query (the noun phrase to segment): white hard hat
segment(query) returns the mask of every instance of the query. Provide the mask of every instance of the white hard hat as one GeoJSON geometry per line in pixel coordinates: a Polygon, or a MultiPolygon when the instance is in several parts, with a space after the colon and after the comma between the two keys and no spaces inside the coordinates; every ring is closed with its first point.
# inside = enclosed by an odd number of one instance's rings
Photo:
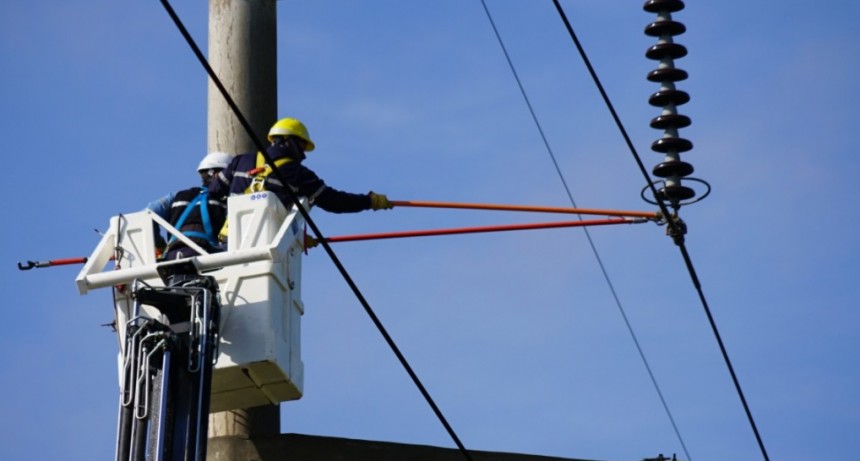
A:
{"type": "Polygon", "coordinates": [[[205,156],[200,163],[197,170],[199,171],[213,169],[223,169],[227,167],[231,161],[233,157],[229,154],[221,152],[212,152],[205,156]]]}

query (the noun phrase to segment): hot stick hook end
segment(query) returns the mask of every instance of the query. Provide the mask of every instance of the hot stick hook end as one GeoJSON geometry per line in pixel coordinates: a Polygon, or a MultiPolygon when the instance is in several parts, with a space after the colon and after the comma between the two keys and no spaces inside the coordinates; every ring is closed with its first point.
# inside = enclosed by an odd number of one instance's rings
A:
{"type": "Polygon", "coordinates": [[[36,263],[33,261],[28,261],[26,266],[20,262],[16,263],[20,271],[29,270],[35,267],[36,267],[36,263]]]}

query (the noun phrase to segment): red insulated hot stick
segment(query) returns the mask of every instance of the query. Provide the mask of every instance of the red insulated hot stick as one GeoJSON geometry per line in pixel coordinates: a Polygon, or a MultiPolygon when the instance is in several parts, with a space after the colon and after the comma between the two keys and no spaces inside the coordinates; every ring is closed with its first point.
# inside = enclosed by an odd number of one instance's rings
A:
{"type": "Polygon", "coordinates": [[[473,233],[508,231],[542,229],[572,227],[638,223],[642,221],[619,218],[612,219],[572,221],[566,222],[556,222],[493,226],[471,227],[431,230],[395,232],[331,237],[326,238],[327,242],[331,243],[368,240],[447,235],[473,233]]]}
{"type": "Polygon", "coordinates": [[[411,207],[442,208],[465,209],[473,209],[507,211],[537,212],[594,215],[635,217],[649,219],[661,219],[662,213],[655,212],[625,211],[621,210],[589,209],[558,207],[534,206],[487,204],[447,202],[421,201],[395,201],[389,202],[396,206],[411,207]]]}
{"type": "Polygon", "coordinates": [[[85,264],[89,258],[83,257],[77,258],[68,258],[45,261],[28,261],[26,265],[19,262],[18,265],[19,270],[29,270],[35,268],[41,268],[62,265],[85,264]]]}
{"type": "Polygon", "coordinates": [[[57,259],[49,261],[50,265],[54,266],[59,265],[81,264],[85,264],[89,259],[85,257],[79,257],[77,258],[73,258],[57,259]]]}

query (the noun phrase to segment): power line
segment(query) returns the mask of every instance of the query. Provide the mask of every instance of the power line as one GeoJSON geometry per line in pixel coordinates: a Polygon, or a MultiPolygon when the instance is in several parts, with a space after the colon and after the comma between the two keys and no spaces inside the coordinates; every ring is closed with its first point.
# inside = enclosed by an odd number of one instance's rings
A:
{"type": "MultiPolygon", "coordinates": [[[[688,459],[691,460],[685,444],[658,384],[655,376],[649,364],[619,297],[588,229],[584,228],[583,230],[612,296],[650,378],[664,409],[688,459]]],[[[486,4],[485,0],[481,0],[483,7],[510,68],[512,72],[534,122],[572,205],[576,208],[576,203],[542,128],[504,43],[486,4]]],[[[663,209],[664,216],[668,216],[668,210],[663,209]]]]}
{"type": "MultiPolygon", "coordinates": [[[[432,398],[367,301],[360,290],[327,242],[322,233],[300,202],[298,197],[293,193],[291,187],[284,188],[293,204],[305,220],[346,282],[408,374],[450,436],[466,459],[472,461],[471,456],[432,398]]],[[[258,151],[269,165],[275,164],[243,114],[232,98],[183,24],[167,0],[160,0],[165,9],[203,67],[226,101],[253,142],[258,151]]],[[[290,184],[276,167],[271,173],[283,184],[290,184]]],[[[280,198],[287,208],[292,206],[280,198]]]]}
{"type": "MultiPolygon", "coordinates": [[[[769,461],[769,457],[727,352],[705,296],[690,256],[684,243],[682,225],[674,219],[666,219],[675,242],[679,249],[693,284],[699,297],[724,360],[732,379],[761,452],[765,460],[769,461]]],[[[586,54],[558,0],[552,0],[585,64],[604,101],[641,171],[665,217],[669,217],[668,209],[658,193],[645,168],[623,125],[588,59],[586,54]]]]}

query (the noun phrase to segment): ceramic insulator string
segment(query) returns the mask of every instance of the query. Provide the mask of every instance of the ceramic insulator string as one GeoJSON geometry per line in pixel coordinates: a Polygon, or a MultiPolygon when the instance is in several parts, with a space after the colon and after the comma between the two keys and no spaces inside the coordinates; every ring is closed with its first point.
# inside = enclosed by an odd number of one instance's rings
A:
{"type": "Polygon", "coordinates": [[[645,11],[657,14],[657,19],[646,26],[644,34],[658,38],[657,43],[645,51],[646,57],[659,62],[658,68],[648,73],[647,80],[660,83],[660,89],[649,97],[649,104],[662,108],[661,114],[651,120],[650,124],[652,128],[663,130],[663,136],[652,143],[651,150],[664,155],[664,160],[653,168],[652,173],[656,176],[664,179],[663,187],[658,191],[662,199],[666,199],[677,209],[682,201],[692,199],[696,195],[693,189],[682,185],[682,178],[690,175],[694,170],[692,165],[680,159],[680,154],[691,150],[693,146],[692,142],[678,135],[679,129],[689,126],[691,122],[690,118],[677,112],[677,108],[690,100],[689,94],[676,88],[675,83],[686,79],[688,75],[686,71],[676,68],[673,61],[687,55],[687,49],[682,45],[673,42],[673,37],[684,33],[687,29],[683,24],[672,19],[671,14],[684,9],[684,3],[680,0],[648,0],[643,7],[645,11]]]}

